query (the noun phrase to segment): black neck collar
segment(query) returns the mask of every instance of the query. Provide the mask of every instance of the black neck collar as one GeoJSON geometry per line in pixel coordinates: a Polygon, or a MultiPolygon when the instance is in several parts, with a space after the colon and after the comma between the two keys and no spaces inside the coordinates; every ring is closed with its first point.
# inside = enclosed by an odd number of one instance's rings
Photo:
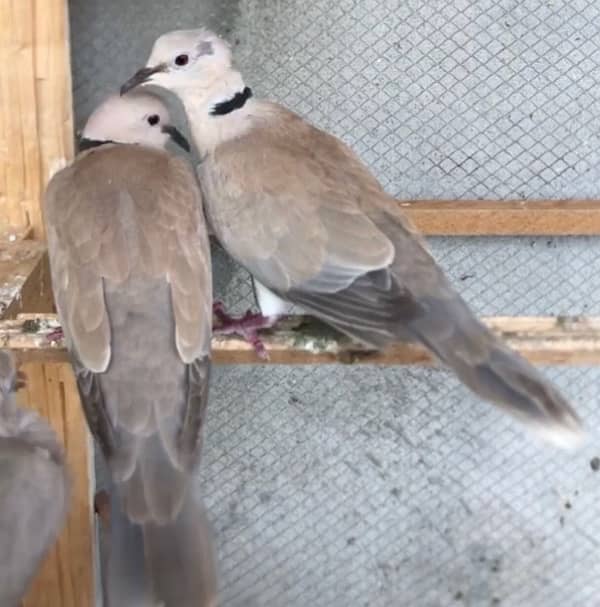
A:
{"type": "Polygon", "coordinates": [[[99,147],[106,144],[115,144],[116,142],[109,140],[96,140],[85,138],[81,138],[79,142],[79,147],[77,151],[82,152],[95,148],[99,147]]]}
{"type": "Polygon", "coordinates": [[[252,91],[249,87],[245,87],[242,92],[238,92],[229,100],[215,104],[210,113],[213,116],[220,116],[228,114],[243,107],[247,101],[253,95],[252,91]]]}

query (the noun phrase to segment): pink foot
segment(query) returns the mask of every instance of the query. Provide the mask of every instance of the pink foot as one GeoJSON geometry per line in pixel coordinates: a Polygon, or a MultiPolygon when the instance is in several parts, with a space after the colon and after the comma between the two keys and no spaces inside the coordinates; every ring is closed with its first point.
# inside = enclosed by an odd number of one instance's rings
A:
{"type": "Polygon", "coordinates": [[[64,339],[64,335],[63,331],[61,327],[60,327],[56,329],[55,329],[49,333],[46,337],[49,342],[54,343],[58,342],[64,339]]]}
{"type": "Polygon", "coordinates": [[[226,313],[225,308],[222,302],[215,302],[213,305],[213,312],[219,321],[219,325],[212,328],[215,334],[229,335],[235,334],[240,336],[252,345],[257,355],[263,360],[268,359],[268,354],[263,343],[258,334],[259,330],[272,327],[278,320],[279,316],[272,316],[266,317],[259,313],[253,313],[249,310],[242,316],[237,318],[233,317],[226,313]]]}

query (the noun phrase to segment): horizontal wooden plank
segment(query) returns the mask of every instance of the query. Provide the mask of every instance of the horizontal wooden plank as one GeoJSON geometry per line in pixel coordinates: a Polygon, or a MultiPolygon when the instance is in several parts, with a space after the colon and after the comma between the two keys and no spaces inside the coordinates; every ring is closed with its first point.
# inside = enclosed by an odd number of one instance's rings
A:
{"type": "Polygon", "coordinates": [[[524,201],[438,200],[408,200],[398,202],[423,234],[431,236],[439,235],[460,236],[519,236],[600,235],[600,200],[540,200],[524,201]]]}
{"type": "MultiPolygon", "coordinates": [[[[419,231],[428,236],[557,236],[600,235],[600,200],[557,200],[511,201],[451,200],[399,200],[398,203],[415,224],[419,231]]],[[[0,241],[9,236],[19,239],[24,235],[29,238],[32,229],[10,228],[0,226],[0,241]]]]}
{"type": "MultiPolygon", "coordinates": [[[[356,363],[393,365],[428,364],[432,362],[431,357],[421,346],[413,343],[400,343],[382,352],[371,352],[313,319],[305,317],[291,317],[280,322],[275,329],[263,332],[262,337],[269,356],[269,361],[261,361],[247,342],[232,336],[214,336],[213,341],[213,359],[217,365],[261,363],[282,364],[307,364],[356,363]]],[[[600,365],[600,317],[493,317],[484,319],[485,323],[512,347],[533,362],[541,364],[572,365],[600,365]]],[[[0,322],[0,346],[14,350],[20,361],[67,361],[67,355],[61,340],[53,341],[50,336],[60,327],[55,315],[24,314],[15,319],[0,322]]]]}

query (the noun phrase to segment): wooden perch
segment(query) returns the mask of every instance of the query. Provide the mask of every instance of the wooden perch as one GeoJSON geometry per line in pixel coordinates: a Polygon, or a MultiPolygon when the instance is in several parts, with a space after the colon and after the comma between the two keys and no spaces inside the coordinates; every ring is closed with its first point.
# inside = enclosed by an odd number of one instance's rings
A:
{"type": "MultiPolygon", "coordinates": [[[[481,200],[398,200],[398,204],[425,236],[557,236],[600,235],[600,200],[533,200],[529,201],[515,200],[511,201],[481,200]]],[[[0,227],[0,241],[2,238],[2,231],[0,227]]]]}
{"type": "Polygon", "coordinates": [[[423,200],[421,201],[399,201],[400,205],[422,233],[429,236],[440,235],[463,236],[549,236],[572,235],[600,235],[600,200],[534,200],[530,201],[436,200],[423,200]]]}
{"type": "MultiPolygon", "coordinates": [[[[262,335],[269,357],[269,364],[360,363],[396,365],[427,364],[432,362],[430,355],[419,345],[411,343],[400,343],[380,353],[371,352],[315,320],[307,317],[291,317],[279,323],[275,330],[264,331],[262,335]]],[[[494,317],[483,319],[485,323],[512,347],[533,362],[541,364],[576,365],[600,364],[600,318],[560,317],[494,317]]],[[[23,314],[14,319],[0,322],[0,346],[14,350],[21,361],[67,361],[67,354],[61,339],[56,340],[51,337],[60,327],[55,315],[23,314]]],[[[233,336],[215,336],[213,340],[213,358],[216,364],[245,364],[262,362],[248,343],[233,336]]]]}

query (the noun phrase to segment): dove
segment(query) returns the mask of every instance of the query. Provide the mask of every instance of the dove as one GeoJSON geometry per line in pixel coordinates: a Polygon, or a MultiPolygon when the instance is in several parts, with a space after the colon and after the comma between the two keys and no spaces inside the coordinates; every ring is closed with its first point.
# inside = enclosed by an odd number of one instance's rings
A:
{"type": "Polygon", "coordinates": [[[121,87],[122,92],[150,84],[172,92],[182,101],[200,158],[197,170],[204,197],[204,206],[211,229],[227,252],[250,272],[255,281],[259,303],[275,315],[292,303],[366,345],[379,349],[403,338],[421,342],[440,362],[450,368],[469,389],[525,423],[537,436],[565,448],[579,444],[583,435],[580,419],[565,398],[530,364],[502,342],[479,321],[437,265],[425,243],[394,200],[352,150],[340,140],[275,102],[255,98],[234,65],[229,44],[207,29],[169,32],[156,40],[146,65],[121,87]]]}
{"type": "Polygon", "coordinates": [[[70,482],[63,451],[55,434],[46,422],[35,411],[18,407],[14,395],[18,380],[13,357],[6,351],[0,350],[0,544],[3,548],[0,552],[0,606],[5,607],[18,607],[44,557],[53,545],[64,523],[69,504],[70,482]]]}
{"type": "Polygon", "coordinates": [[[111,95],[90,116],[82,132],[80,152],[71,165],[54,175],[47,187],[44,202],[53,293],[87,422],[106,460],[111,473],[110,556],[103,585],[105,603],[111,607],[153,605],[168,607],[208,607],[216,604],[216,565],[201,500],[192,491],[193,475],[199,463],[208,396],[212,310],[212,284],[209,244],[196,177],[188,162],[164,150],[169,139],[187,146],[183,137],[171,123],[167,108],[157,96],[134,93],[126,96],[111,95]]]}

